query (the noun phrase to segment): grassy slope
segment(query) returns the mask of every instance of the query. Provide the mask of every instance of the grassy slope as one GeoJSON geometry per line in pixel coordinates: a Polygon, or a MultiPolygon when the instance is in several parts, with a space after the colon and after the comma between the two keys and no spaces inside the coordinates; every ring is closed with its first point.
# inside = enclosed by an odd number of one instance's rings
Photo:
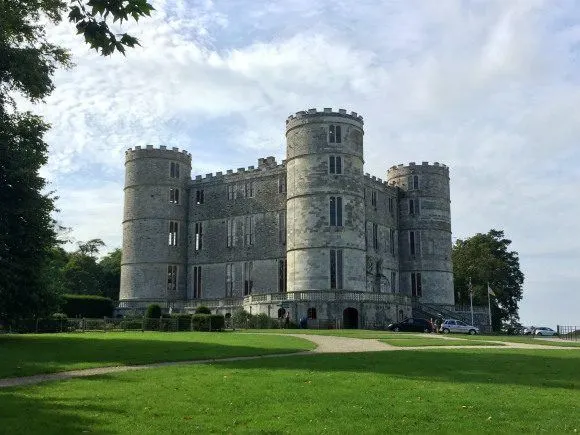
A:
{"type": "Polygon", "coordinates": [[[3,431],[14,435],[24,433],[62,434],[83,432],[143,434],[200,432],[337,433],[433,432],[474,433],[499,433],[572,432],[580,427],[577,410],[580,399],[580,353],[576,351],[474,349],[464,350],[440,350],[331,355],[313,355],[221,363],[211,365],[171,367],[140,372],[132,372],[0,391],[0,419],[3,431]]]}
{"type": "Polygon", "coordinates": [[[205,359],[293,352],[315,348],[311,342],[293,337],[223,333],[201,333],[197,332],[175,333],[132,333],[119,333],[50,334],[38,335],[0,335],[0,378],[44,373],[103,366],[128,365],[156,362],[205,359]]]}

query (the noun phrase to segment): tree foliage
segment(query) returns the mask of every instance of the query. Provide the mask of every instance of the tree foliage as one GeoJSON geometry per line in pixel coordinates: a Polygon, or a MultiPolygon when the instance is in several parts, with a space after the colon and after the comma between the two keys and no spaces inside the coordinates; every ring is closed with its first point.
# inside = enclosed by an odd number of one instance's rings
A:
{"type": "Polygon", "coordinates": [[[60,0],[0,0],[0,205],[0,315],[0,320],[49,313],[57,303],[59,290],[57,286],[42,280],[59,270],[52,262],[60,254],[54,250],[58,244],[55,221],[51,217],[55,211],[53,194],[46,191],[47,183],[39,174],[40,168],[47,162],[48,152],[43,137],[49,126],[39,117],[29,112],[19,112],[14,98],[17,94],[32,102],[41,101],[55,89],[52,77],[57,68],[71,66],[68,50],[51,43],[47,38],[46,24],[59,24],[68,11],[68,20],[76,23],[78,33],[83,34],[86,42],[102,55],[109,55],[116,51],[125,54],[125,47],[133,47],[140,43],[129,34],[114,34],[108,23],[148,16],[154,8],[144,0],[74,0],[69,4],[60,0]]]}
{"type": "Polygon", "coordinates": [[[492,229],[486,234],[479,233],[474,236],[464,240],[456,240],[452,254],[456,303],[469,305],[469,287],[470,279],[473,290],[474,305],[487,305],[488,301],[487,289],[488,283],[496,296],[491,298],[493,330],[498,331],[502,325],[515,323],[519,319],[518,310],[518,302],[522,299],[524,276],[520,270],[518,253],[514,251],[508,251],[511,241],[505,238],[503,231],[492,229]]]}

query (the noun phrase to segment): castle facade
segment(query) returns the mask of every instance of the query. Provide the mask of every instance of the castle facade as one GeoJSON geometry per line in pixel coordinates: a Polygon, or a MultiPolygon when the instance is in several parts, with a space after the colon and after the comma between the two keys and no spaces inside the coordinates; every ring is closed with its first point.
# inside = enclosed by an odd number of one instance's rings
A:
{"type": "Polygon", "coordinates": [[[191,178],[191,154],[175,148],[134,147],[126,152],[126,168],[120,301],[120,309],[142,309],[152,302],[174,310],[190,312],[202,304],[226,316],[241,308],[254,314],[265,313],[274,318],[289,314],[293,321],[307,316],[310,322],[340,323],[344,327],[359,327],[386,323],[411,315],[413,298],[425,303],[454,305],[451,248],[449,169],[443,164],[426,162],[394,166],[389,169],[385,180],[363,173],[363,118],[356,113],[325,108],[298,112],[286,120],[287,158],[278,164],[273,157],[260,158],[257,165],[191,178]]]}

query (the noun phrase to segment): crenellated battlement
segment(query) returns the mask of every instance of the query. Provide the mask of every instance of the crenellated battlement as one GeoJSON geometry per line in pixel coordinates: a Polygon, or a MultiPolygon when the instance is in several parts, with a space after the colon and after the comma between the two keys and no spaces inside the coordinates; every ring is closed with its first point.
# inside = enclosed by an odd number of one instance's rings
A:
{"type": "Polygon", "coordinates": [[[314,118],[322,118],[326,117],[343,118],[346,120],[353,121],[358,124],[361,128],[364,123],[363,117],[356,112],[352,111],[349,113],[344,108],[334,112],[332,108],[324,108],[321,112],[314,108],[304,111],[299,111],[294,114],[289,116],[286,121],[286,125],[287,129],[292,128],[295,124],[310,120],[314,118]]]}
{"type": "Polygon", "coordinates": [[[448,171],[449,169],[447,165],[437,162],[430,163],[423,160],[420,165],[415,162],[411,162],[406,165],[404,164],[394,165],[387,170],[387,175],[391,172],[404,170],[413,171],[420,171],[429,168],[430,170],[437,169],[444,171],[448,171]]]}
{"type": "Polygon", "coordinates": [[[192,156],[187,150],[176,147],[169,148],[163,145],[156,147],[152,145],[146,145],[145,147],[137,146],[130,148],[125,151],[125,157],[126,161],[135,159],[136,158],[143,158],[147,157],[175,159],[183,161],[191,165],[192,156]]]}
{"type": "Polygon", "coordinates": [[[192,182],[205,182],[218,181],[222,179],[227,182],[231,179],[237,179],[248,176],[262,174],[285,167],[286,160],[282,160],[282,164],[278,164],[274,156],[269,156],[267,157],[258,159],[258,166],[256,167],[253,165],[247,167],[242,167],[234,169],[228,169],[225,173],[221,171],[215,173],[208,173],[204,175],[196,175],[192,180],[192,182]]]}

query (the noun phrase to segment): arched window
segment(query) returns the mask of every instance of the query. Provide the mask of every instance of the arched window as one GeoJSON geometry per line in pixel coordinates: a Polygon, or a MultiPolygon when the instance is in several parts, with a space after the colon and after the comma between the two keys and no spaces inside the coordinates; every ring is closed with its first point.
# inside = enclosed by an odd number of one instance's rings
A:
{"type": "Polygon", "coordinates": [[[312,307],[307,309],[307,318],[310,319],[316,319],[317,317],[317,315],[316,308],[312,307]]]}
{"type": "Polygon", "coordinates": [[[278,311],[278,317],[279,319],[283,318],[286,312],[287,311],[283,308],[279,308],[278,311]]]}

